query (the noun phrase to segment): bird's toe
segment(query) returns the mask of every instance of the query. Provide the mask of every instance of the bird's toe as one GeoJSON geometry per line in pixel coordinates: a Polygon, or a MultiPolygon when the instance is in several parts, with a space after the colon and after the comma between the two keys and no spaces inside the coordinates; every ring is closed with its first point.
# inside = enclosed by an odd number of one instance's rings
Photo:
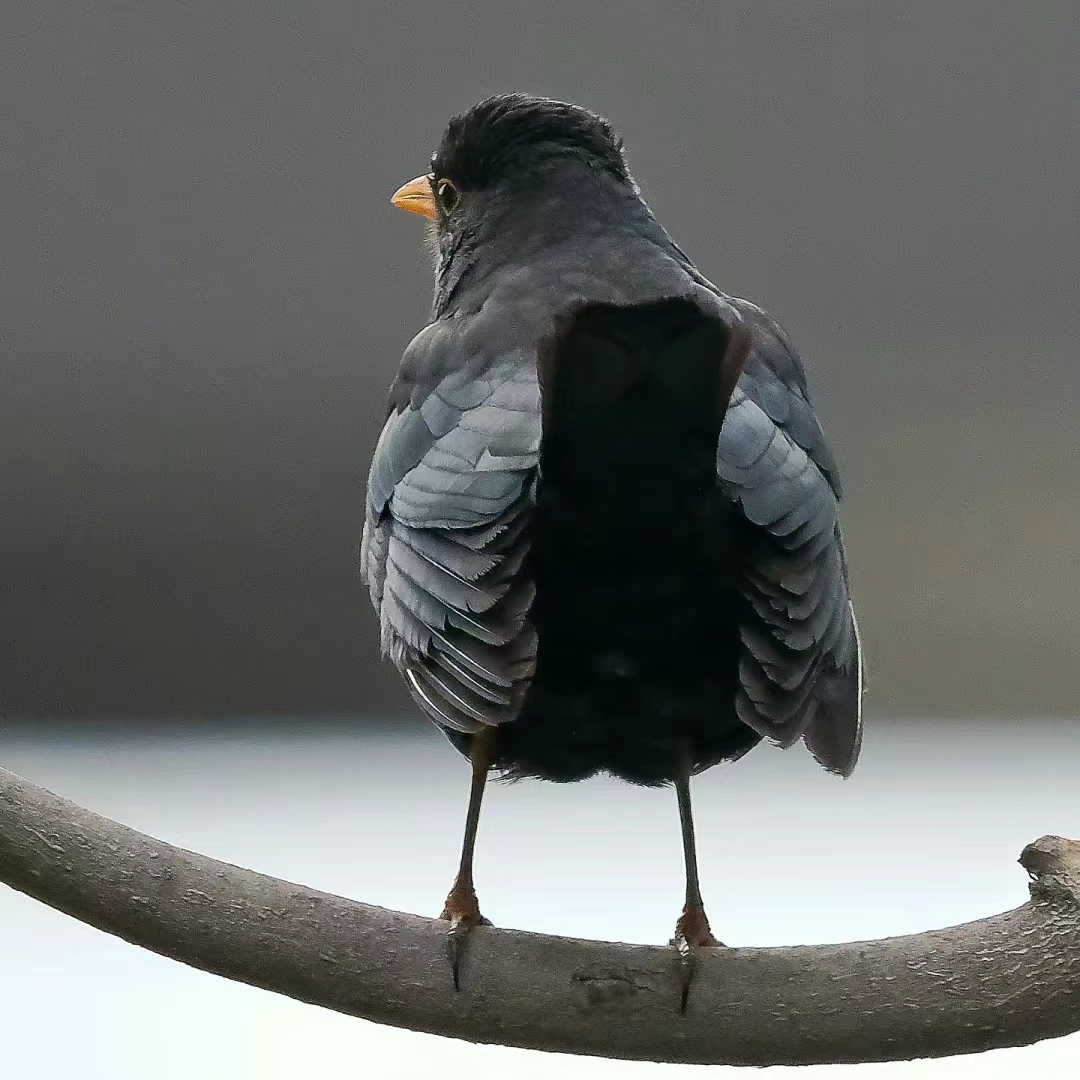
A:
{"type": "Polygon", "coordinates": [[[452,891],[439,918],[450,923],[446,938],[446,950],[451,969],[455,991],[460,990],[460,971],[466,948],[472,930],[478,926],[492,926],[491,921],[484,917],[480,911],[475,894],[461,895],[452,891]]]}
{"type": "Polygon", "coordinates": [[[676,923],[674,943],[678,946],[680,941],[685,943],[686,948],[705,948],[720,947],[724,946],[712,933],[710,925],[704,909],[700,907],[686,907],[676,923]]]}
{"type": "Polygon", "coordinates": [[[691,983],[697,967],[699,949],[725,947],[713,934],[704,910],[697,907],[687,907],[677,921],[674,936],[670,943],[678,953],[680,969],[680,1012],[685,1013],[687,1007],[691,983]]]}

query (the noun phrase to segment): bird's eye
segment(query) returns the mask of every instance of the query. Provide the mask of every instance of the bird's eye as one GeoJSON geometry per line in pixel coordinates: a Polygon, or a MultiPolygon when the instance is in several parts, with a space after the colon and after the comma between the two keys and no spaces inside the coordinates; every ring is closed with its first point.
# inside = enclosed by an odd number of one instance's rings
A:
{"type": "Polygon", "coordinates": [[[446,179],[442,179],[438,181],[436,189],[437,199],[443,211],[448,214],[455,208],[459,200],[459,192],[455,185],[450,181],[446,179]]]}

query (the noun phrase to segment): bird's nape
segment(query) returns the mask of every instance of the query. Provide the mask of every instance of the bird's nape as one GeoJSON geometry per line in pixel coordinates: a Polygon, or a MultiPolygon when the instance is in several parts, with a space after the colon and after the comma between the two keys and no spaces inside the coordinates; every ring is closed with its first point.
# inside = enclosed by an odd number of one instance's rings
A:
{"type": "Polygon", "coordinates": [[[579,106],[557,100],[518,93],[490,97],[451,119],[431,163],[434,176],[448,177],[464,188],[479,189],[495,185],[511,173],[529,170],[539,161],[552,156],[571,156],[586,161],[624,181],[629,181],[621,140],[605,119],[579,106]]]}

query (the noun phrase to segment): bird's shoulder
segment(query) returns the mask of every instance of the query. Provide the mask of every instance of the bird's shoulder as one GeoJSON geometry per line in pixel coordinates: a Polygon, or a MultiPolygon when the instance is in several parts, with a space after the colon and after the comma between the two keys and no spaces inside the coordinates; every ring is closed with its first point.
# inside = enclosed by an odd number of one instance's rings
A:
{"type": "Polygon", "coordinates": [[[477,330],[477,318],[454,316],[437,319],[422,329],[406,347],[390,396],[387,417],[375,448],[368,476],[367,505],[368,523],[377,522],[387,510],[402,523],[415,528],[466,528],[496,519],[527,490],[538,461],[541,434],[540,395],[534,350],[507,338],[500,342],[477,330]]]}
{"type": "Polygon", "coordinates": [[[772,315],[751,301],[736,297],[727,297],[728,301],[750,333],[752,345],[731,404],[734,410],[744,401],[750,402],[760,413],[759,423],[761,427],[777,426],[804,451],[820,472],[837,498],[842,495],[839,467],[827,440],[813,405],[804,362],[788,333],[772,315]]]}

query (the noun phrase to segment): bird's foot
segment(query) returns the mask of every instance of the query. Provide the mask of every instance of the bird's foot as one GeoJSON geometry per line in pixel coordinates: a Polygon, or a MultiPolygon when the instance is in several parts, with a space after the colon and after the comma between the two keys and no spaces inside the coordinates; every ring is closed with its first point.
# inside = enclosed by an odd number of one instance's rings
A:
{"type": "Polygon", "coordinates": [[[687,1006],[690,986],[698,960],[697,949],[724,947],[722,943],[712,934],[708,919],[702,906],[686,906],[677,921],[674,936],[670,943],[676,948],[680,963],[680,1012],[685,1013],[687,1006]]]}
{"type": "Polygon", "coordinates": [[[475,892],[471,886],[461,887],[456,882],[447,898],[440,918],[450,922],[446,940],[447,957],[450,963],[455,991],[460,991],[460,966],[471,930],[477,926],[489,926],[493,924],[481,914],[475,892]]]}

